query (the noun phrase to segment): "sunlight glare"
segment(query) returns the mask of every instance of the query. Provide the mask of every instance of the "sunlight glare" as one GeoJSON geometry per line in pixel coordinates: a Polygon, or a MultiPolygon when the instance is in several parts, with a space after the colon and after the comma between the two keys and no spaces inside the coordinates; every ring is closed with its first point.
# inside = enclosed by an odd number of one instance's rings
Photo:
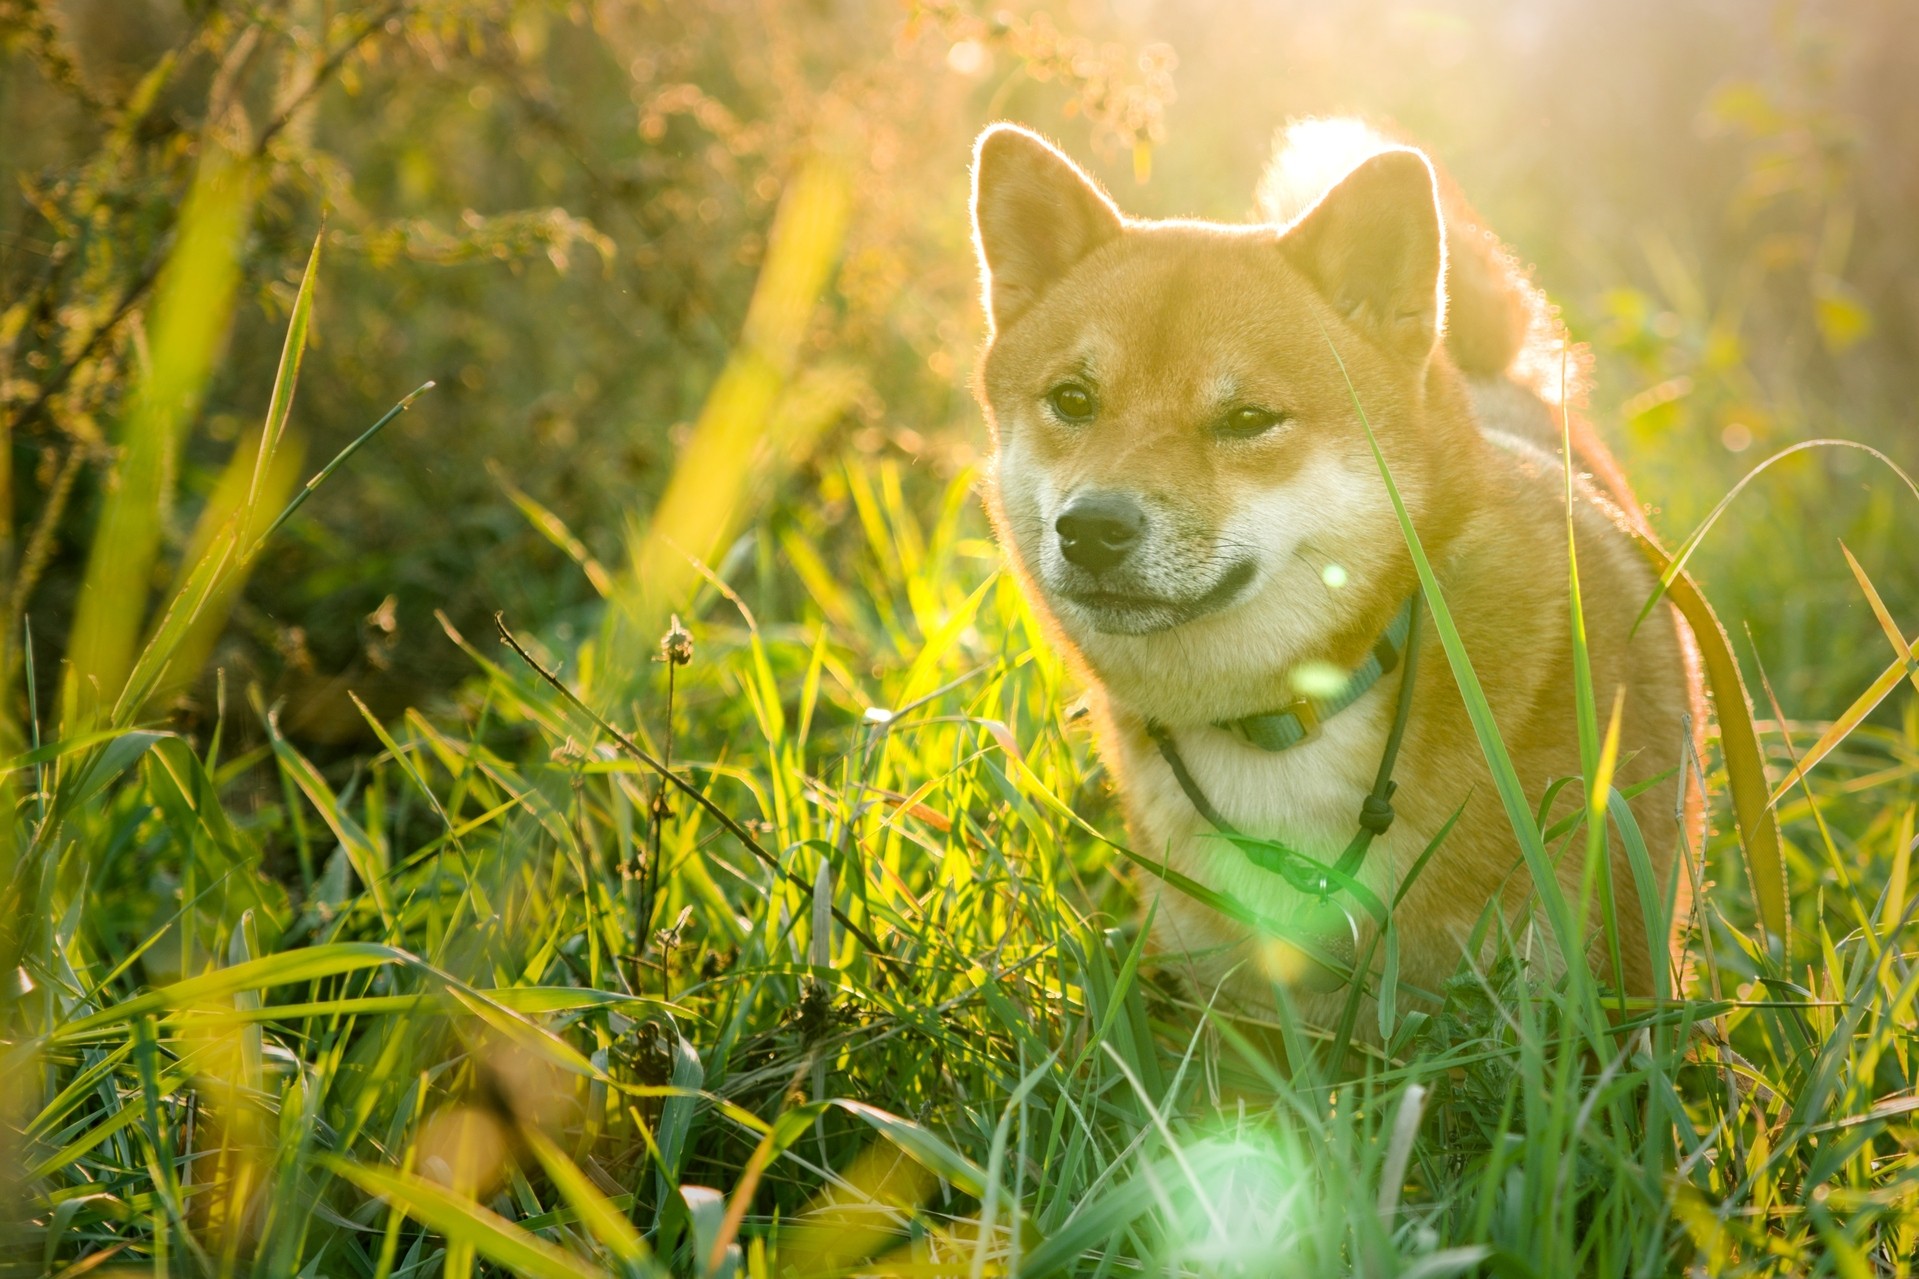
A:
{"type": "Polygon", "coordinates": [[[1183,1152],[1193,1177],[1173,1197],[1177,1206],[1182,1258],[1209,1273],[1273,1275],[1276,1255],[1298,1231],[1302,1192],[1299,1169],[1268,1134],[1243,1131],[1209,1138],[1183,1152]]]}

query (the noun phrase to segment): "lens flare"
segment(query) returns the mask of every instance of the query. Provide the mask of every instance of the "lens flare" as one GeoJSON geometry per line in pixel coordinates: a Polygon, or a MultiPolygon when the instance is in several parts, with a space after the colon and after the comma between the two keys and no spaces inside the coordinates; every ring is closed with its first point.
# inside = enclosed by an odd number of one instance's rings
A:
{"type": "Polygon", "coordinates": [[[1207,1274],[1278,1276],[1296,1272],[1288,1260],[1288,1241],[1300,1235],[1306,1187],[1298,1159],[1289,1156],[1273,1133],[1240,1130],[1206,1139],[1183,1150],[1181,1162],[1191,1175],[1168,1175],[1177,1261],[1207,1274]]]}

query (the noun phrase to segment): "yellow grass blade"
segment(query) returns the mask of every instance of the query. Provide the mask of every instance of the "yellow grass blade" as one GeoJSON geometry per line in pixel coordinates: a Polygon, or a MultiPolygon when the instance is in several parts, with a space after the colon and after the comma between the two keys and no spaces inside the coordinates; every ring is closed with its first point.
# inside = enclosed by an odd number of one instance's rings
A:
{"type": "Polygon", "coordinates": [[[1650,537],[1634,532],[1643,553],[1666,580],[1665,593],[1688,623],[1699,645],[1719,725],[1735,818],[1761,922],[1769,938],[1777,941],[1783,955],[1789,943],[1789,920],[1786,908],[1785,877],[1777,827],[1747,693],[1726,636],[1709,604],[1683,570],[1676,570],[1671,559],[1650,537]]]}
{"type": "Polygon", "coordinates": [[[324,218],[295,295],[263,427],[236,448],[206,504],[165,606],[160,610],[114,708],[116,723],[128,720],[194,681],[223,629],[236,597],[244,587],[272,515],[286,503],[295,485],[302,450],[296,436],[291,448],[282,449],[307,342],[324,237],[324,218]]]}
{"type": "Polygon", "coordinates": [[[295,297],[269,404],[267,418],[259,441],[253,477],[247,496],[247,507],[279,505],[261,492],[268,470],[285,434],[305,352],[325,234],[324,213],[295,297]]]}
{"type": "Polygon", "coordinates": [[[519,488],[496,462],[488,460],[487,469],[505,494],[532,526],[578,565],[594,590],[603,599],[611,599],[615,588],[611,577],[603,566],[558,515],[519,488]]]}
{"type": "Polygon", "coordinates": [[[1904,919],[1909,880],[1911,854],[1914,841],[1915,820],[1919,810],[1909,803],[1898,823],[1893,863],[1885,894],[1884,905],[1880,918],[1881,926],[1889,938],[1904,919]]]}
{"type": "Polygon", "coordinates": [[[1908,645],[1903,645],[1904,654],[1888,666],[1839,718],[1834,721],[1771,793],[1768,803],[1775,804],[1822,759],[1842,742],[1908,675],[1919,671],[1919,636],[1908,645]]]}
{"type": "Polygon", "coordinates": [[[1594,828],[1603,831],[1601,820],[1608,802],[1608,796],[1616,769],[1622,720],[1625,690],[1623,686],[1616,689],[1614,703],[1595,769],[1591,793],[1588,797],[1589,811],[1594,828]]]}
{"type": "Polygon", "coordinates": [[[1908,666],[1908,673],[1916,689],[1919,689],[1919,662],[1913,662],[1908,653],[1908,646],[1899,627],[1863,568],[1842,541],[1841,550],[1900,661],[1908,666]]]}
{"type": "Polygon", "coordinates": [[[649,1249],[633,1225],[545,1133],[531,1124],[521,1124],[521,1137],[589,1234],[623,1262],[633,1264],[644,1262],[649,1257],[649,1249]]]}
{"type": "Polygon", "coordinates": [[[874,1142],[837,1179],[817,1193],[803,1211],[797,1214],[779,1237],[779,1259],[797,1274],[827,1274],[843,1271],[880,1252],[894,1240],[913,1209],[925,1201],[937,1184],[931,1173],[911,1159],[903,1159],[888,1143],[874,1142]]]}
{"type": "MultiPolygon", "coordinates": [[[[295,488],[303,449],[297,445],[273,451],[270,457],[249,447],[258,437],[249,437],[237,448],[219,478],[196,527],[172,595],[159,617],[167,620],[191,593],[198,572],[212,553],[252,545],[295,488]]],[[[252,558],[228,553],[217,578],[164,655],[165,666],[150,693],[142,699],[149,709],[193,682],[211,653],[254,564],[252,558]]],[[[157,620],[148,640],[149,647],[167,638],[162,622],[157,620]]]]}

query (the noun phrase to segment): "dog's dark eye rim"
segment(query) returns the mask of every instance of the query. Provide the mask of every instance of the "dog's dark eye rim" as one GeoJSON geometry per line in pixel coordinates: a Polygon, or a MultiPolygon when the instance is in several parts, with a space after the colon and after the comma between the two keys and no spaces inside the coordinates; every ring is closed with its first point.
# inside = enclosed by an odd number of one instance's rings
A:
{"type": "Polygon", "coordinates": [[[1289,414],[1252,405],[1241,405],[1228,410],[1216,424],[1216,432],[1223,437],[1241,439],[1251,438],[1264,433],[1290,420],[1289,414]]]}
{"type": "Polygon", "coordinates": [[[1079,422],[1090,420],[1097,412],[1097,400],[1090,388],[1077,381],[1067,381],[1054,386],[1045,395],[1046,402],[1059,417],[1066,421],[1079,422]]]}

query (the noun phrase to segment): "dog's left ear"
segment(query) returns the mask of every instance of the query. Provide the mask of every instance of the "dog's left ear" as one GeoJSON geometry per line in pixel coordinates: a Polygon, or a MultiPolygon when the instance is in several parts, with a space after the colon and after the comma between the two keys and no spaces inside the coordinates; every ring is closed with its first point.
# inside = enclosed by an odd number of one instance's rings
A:
{"type": "Polygon", "coordinates": [[[1423,363],[1435,348],[1443,320],[1443,231],[1433,170],[1424,156],[1410,149],[1394,149],[1371,156],[1325,194],[1318,203],[1282,234],[1280,245],[1342,314],[1394,352],[1423,363]]]}
{"type": "Polygon", "coordinates": [[[996,124],[982,133],[975,147],[972,206],[975,241],[981,268],[983,301],[994,332],[1004,330],[1085,255],[1120,232],[1122,216],[1091,178],[1036,134],[1011,124],[996,124]]]}

